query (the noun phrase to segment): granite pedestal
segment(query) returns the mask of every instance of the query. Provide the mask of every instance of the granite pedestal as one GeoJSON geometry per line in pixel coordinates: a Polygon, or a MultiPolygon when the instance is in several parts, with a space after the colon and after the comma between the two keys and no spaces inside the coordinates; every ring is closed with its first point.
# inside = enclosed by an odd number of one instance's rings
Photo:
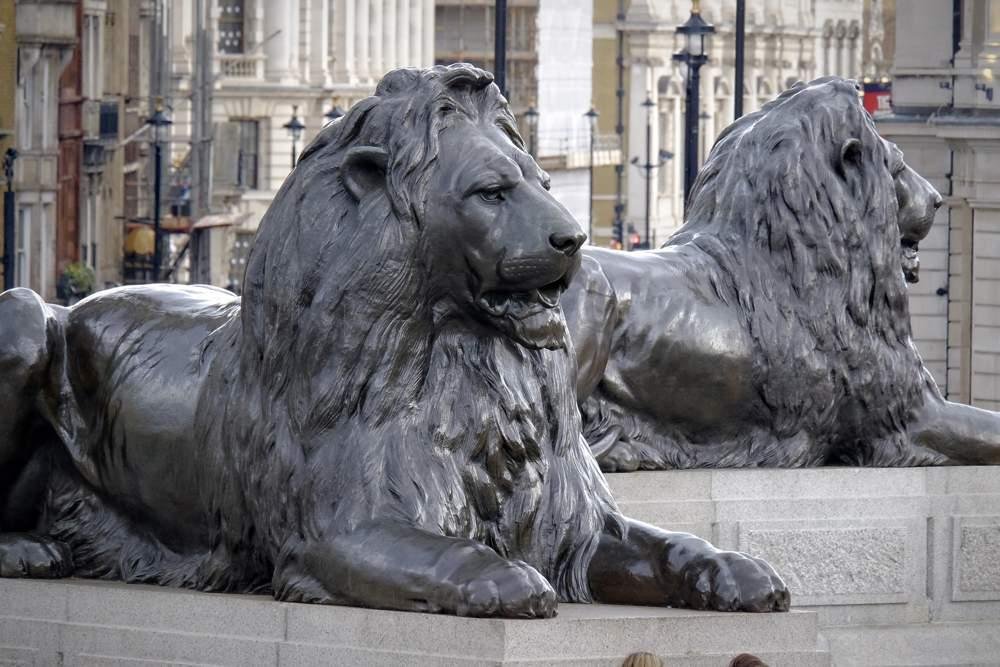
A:
{"type": "Polygon", "coordinates": [[[631,652],[642,650],[662,655],[669,666],[722,667],[738,652],[753,651],[773,665],[812,667],[829,665],[829,655],[819,648],[815,613],[798,611],[785,614],[730,614],[636,607],[593,605],[560,605],[558,618],[550,620],[465,619],[447,616],[316,605],[278,603],[265,596],[209,594],[145,586],[76,580],[60,581],[0,580],[0,664],[87,666],[106,665],[148,667],[155,665],[382,665],[395,667],[537,665],[616,666],[631,652]]]}
{"type": "Polygon", "coordinates": [[[793,608],[816,610],[835,665],[1000,665],[1000,467],[945,467],[897,469],[713,470],[653,472],[608,475],[609,482],[625,514],[666,528],[691,531],[723,548],[748,551],[769,561],[791,587],[793,608]]]}

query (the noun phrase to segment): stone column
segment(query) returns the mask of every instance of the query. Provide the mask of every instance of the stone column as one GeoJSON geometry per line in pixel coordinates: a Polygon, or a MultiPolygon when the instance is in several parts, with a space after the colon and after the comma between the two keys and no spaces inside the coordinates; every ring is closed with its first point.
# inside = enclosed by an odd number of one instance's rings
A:
{"type": "Polygon", "coordinates": [[[397,64],[400,66],[414,66],[411,56],[410,0],[396,0],[397,4],[397,13],[396,11],[398,40],[397,47],[397,64]]]}
{"type": "Polygon", "coordinates": [[[423,54],[420,66],[426,67],[433,65],[435,61],[434,52],[435,9],[435,4],[434,0],[423,0],[423,17],[422,26],[423,54]]]}
{"type": "Polygon", "coordinates": [[[330,37],[330,0],[310,0],[310,29],[311,33],[310,46],[310,79],[313,86],[326,86],[329,82],[328,58],[330,37]]]}
{"type": "Polygon", "coordinates": [[[422,8],[423,0],[409,0],[410,5],[409,18],[409,31],[410,37],[409,64],[415,67],[421,66],[422,62],[422,52],[423,48],[422,33],[423,13],[422,8]]]}
{"type": "Polygon", "coordinates": [[[354,83],[357,79],[355,55],[355,0],[335,0],[334,12],[334,24],[335,28],[333,42],[334,78],[339,83],[354,83]]]}
{"type": "Polygon", "coordinates": [[[383,56],[384,19],[383,4],[383,0],[370,0],[370,27],[369,31],[370,43],[370,75],[375,79],[379,79],[385,72],[383,56]]]}
{"type": "Polygon", "coordinates": [[[396,15],[397,4],[396,0],[380,0],[383,4],[383,67],[386,72],[399,66],[397,54],[398,43],[397,22],[397,13],[396,15]]]}
{"type": "Polygon", "coordinates": [[[370,17],[370,8],[371,0],[355,0],[355,33],[354,37],[355,45],[354,53],[355,57],[355,69],[358,79],[365,80],[370,79],[370,41],[369,37],[370,17]]]}
{"type": "Polygon", "coordinates": [[[265,42],[263,49],[266,57],[265,64],[265,76],[268,80],[277,81],[290,81],[294,75],[293,64],[293,46],[297,41],[297,13],[292,10],[297,9],[297,3],[288,2],[266,3],[264,14],[265,39],[280,30],[277,35],[265,42]]]}
{"type": "MultiPolygon", "coordinates": [[[[634,57],[629,65],[628,128],[628,140],[627,163],[635,158],[638,165],[647,164],[647,136],[648,110],[642,104],[649,95],[655,103],[657,99],[653,78],[654,70],[652,59],[645,57],[634,57]]],[[[627,220],[645,240],[647,197],[647,187],[646,170],[639,166],[627,164],[627,191],[628,197],[627,220]]],[[[650,154],[654,165],[657,158],[658,144],[658,130],[657,126],[658,108],[654,107],[652,111],[653,123],[650,154]]],[[[650,234],[655,227],[657,195],[657,187],[654,179],[648,204],[650,211],[650,234]]]]}
{"type": "MultiPolygon", "coordinates": [[[[703,68],[701,83],[701,111],[709,115],[699,129],[701,148],[699,167],[704,164],[716,135],[716,113],[715,80],[718,75],[717,69],[709,65],[703,68]]],[[[698,122],[702,123],[700,117],[698,122]]]]}

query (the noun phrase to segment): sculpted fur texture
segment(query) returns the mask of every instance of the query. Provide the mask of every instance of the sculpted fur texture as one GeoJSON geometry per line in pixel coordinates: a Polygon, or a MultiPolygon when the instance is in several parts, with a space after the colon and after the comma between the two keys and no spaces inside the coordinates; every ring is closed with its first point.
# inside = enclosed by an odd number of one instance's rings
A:
{"type": "Polygon", "coordinates": [[[740,119],[721,134],[692,189],[685,224],[659,251],[620,253],[587,247],[582,270],[567,297],[565,306],[581,362],[578,388],[588,440],[605,469],[761,466],[870,465],[918,465],[944,463],[1000,463],[1000,416],[944,401],[912,342],[905,280],[918,279],[917,243],[927,235],[942,197],[906,165],[898,148],[882,139],[859,102],[854,82],[832,78],[794,86],[756,112],[740,119]]]}
{"type": "Polygon", "coordinates": [[[746,555],[720,551],[692,535],[662,531],[621,516],[584,441],[574,388],[576,364],[559,299],[579,265],[583,233],[547,190],[547,177],[524,151],[512,116],[488,73],[467,65],[390,72],[369,97],[315,137],[265,215],[248,263],[242,300],[220,289],[171,286],[129,287],[96,294],[67,310],[47,305],[25,289],[0,294],[0,347],[4,387],[0,416],[0,471],[11,483],[0,496],[0,576],[97,576],[219,591],[270,591],[279,599],[485,616],[548,617],[559,600],[683,605],[706,609],[787,610],[788,590],[769,566],[746,555]]]}

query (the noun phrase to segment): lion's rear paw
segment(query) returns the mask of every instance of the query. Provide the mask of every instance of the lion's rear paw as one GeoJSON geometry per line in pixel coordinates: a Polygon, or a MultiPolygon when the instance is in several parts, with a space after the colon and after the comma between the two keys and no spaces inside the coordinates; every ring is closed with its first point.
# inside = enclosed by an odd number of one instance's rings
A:
{"type": "Polygon", "coordinates": [[[459,600],[456,611],[459,616],[525,618],[550,618],[556,615],[557,601],[556,594],[547,580],[536,570],[522,561],[504,561],[495,566],[486,568],[474,579],[459,586],[459,600]]]}
{"type": "Polygon", "coordinates": [[[25,533],[0,534],[0,577],[17,578],[23,577],[40,578],[58,578],[70,576],[73,571],[72,555],[68,546],[64,543],[45,536],[25,533]]]}

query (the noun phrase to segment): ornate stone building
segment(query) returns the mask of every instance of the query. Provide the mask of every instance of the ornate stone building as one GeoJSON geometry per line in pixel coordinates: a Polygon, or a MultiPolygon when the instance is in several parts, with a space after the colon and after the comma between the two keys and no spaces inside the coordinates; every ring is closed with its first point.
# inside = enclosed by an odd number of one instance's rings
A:
{"type": "Polygon", "coordinates": [[[17,50],[14,145],[18,153],[14,174],[14,188],[16,192],[15,249],[15,284],[29,287],[47,298],[55,297],[57,254],[56,212],[57,204],[59,148],[59,83],[62,72],[72,58],[77,41],[77,4],[60,0],[18,0],[15,5],[16,13],[15,23],[17,50]]]}
{"type": "Polygon", "coordinates": [[[923,357],[948,398],[1000,411],[1000,94],[997,79],[1000,54],[1000,0],[963,0],[954,3],[937,0],[901,0],[896,3],[894,63],[892,67],[892,115],[878,119],[879,131],[902,147],[910,164],[938,188],[946,200],[928,237],[920,244],[921,282],[911,287],[910,304],[914,335],[923,357]]]}
{"type": "MultiPolygon", "coordinates": [[[[647,172],[653,180],[648,204],[651,229],[649,243],[660,246],[682,222],[684,95],[686,71],[671,58],[683,47],[674,29],[689,18],[692,3],[687,0],[595,0],[594,79],[595,100],[602,117],[609,119],[607,127],[618,127],[627,140],[621,165],[599,169],[595,189],[595,236],[598,244],[606,245],[610,242],[617,201],[626,227],[644,236],[647,201],[647,172]]],[[[798,80],[833,74],[861,79],[863,0],[763,0],[747,3],[746,25],[745,76],[742,93],[745,113],[753,110],[798,80]]],[[[709,61],[700,71],[700,163],[720,130],[733,121],[735,3],[721,0],[705,0],[699,4],[703,18],[714,25],[717,33],[708,40],[709,61]]]]}
{"type": "Polygon", "coordinates": [[[372,93],[383,72],[401,66],[426,66],[433,62],[434,0],[170,0],[169,54],[172,89],[168,101],[173,110],[172,153],[176,171],[171,199],[207,189],[206,177],[190,167],[200,153],[191,146],[208,145],[202,173],[211,171],[211,192],[201,212],[176,205],[174,210],[195,223],[191,255],[195,261],[192,281],[237,287],[241,281],[246,254],[261,216],[291,168],[293,151],[300,152],[327,120],[326,114],[338,107],[342,110],[372,93]],[[203,6],[208,47],[203,86],[199,86],[197,47],[198,8],[203,6]],[[199,97],[207,101],[206,121],[198,128],[191,104],[199,97]],[[294,115],[305,127],[295,144],[286,126],[294,115]]]}

